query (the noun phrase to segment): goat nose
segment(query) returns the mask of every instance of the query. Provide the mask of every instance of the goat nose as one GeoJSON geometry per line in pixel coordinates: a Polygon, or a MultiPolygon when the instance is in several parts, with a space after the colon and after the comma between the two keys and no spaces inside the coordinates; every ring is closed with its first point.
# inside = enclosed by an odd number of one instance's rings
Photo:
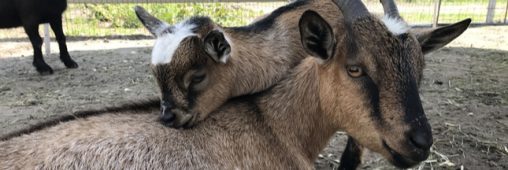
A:
{"type": "Polygon", "coordinates": [[[428,132],[424,130],[414,130],[410,135],[410,142],[416,147],[423,150],[429,150],[433,143],[432,135],[430,131],[428,132]]]}
{"type": "Polygon", "coordinates": [[[172,105],[167,102],[161,102],[161,107],[160,120],[164,122],[171,122],[176,118],[174,114],[171,112],[172,106],[172,105]]]}
{"type": "Polygon", "coordinates": [[[161,111],[160,120],[163,122],[172,122],[176,118],[174,114],[171,113],[170,109],[167,108],[163,106],[162,108],[161,106],[161,111]]]}

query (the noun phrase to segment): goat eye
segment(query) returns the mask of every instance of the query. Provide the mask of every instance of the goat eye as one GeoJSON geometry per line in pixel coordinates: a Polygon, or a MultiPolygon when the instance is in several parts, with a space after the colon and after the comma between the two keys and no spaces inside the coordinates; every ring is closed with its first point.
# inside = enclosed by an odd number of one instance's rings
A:
{"type": "Polygon", "coordinates": [[[197,84],[203,81],[206,75],[204,74],[202,75],[198,75],[193,77],[191,81],[193,85],[194,84],[197,84]]]}
{"type": "Polygon", "coordinates": [[[347,66],[347,71],[349,75],[349,76],[354,77],[354,78],[359,77],[363,75],[363,71],[361,67],[360,66],[352,65],[351,66],[347,66]]]}

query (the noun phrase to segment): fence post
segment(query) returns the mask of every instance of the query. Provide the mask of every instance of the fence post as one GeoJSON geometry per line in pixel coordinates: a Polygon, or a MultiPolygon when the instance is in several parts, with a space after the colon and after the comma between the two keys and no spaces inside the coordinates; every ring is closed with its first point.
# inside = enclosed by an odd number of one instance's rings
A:
{"type": "Polygon", "coordinates": [[[494,14],[495,10],[496,0],[489,0],[488,6],[487,9],[486,23],[489,23],[490,24],[494,22],[493,20],[495,13],[494,14]]]}
{"type": "Polygon", "coordinates": [[[443,1],[439,0],[435,0],[434,3],[434,11],[433,16],[432,27],[435,28],[438,26],[439,18],[441,3],[443,1]]]}
{"type": "Polygon", "coordinates": [[[506,25],[507,21],[508,7],[508,0],[507,2],[507,6],[506,4],[505,12],[504,21],[503,21],[506,25]]]}
{"type": "Polygon", "coordinates": [[[46,56],[49,56],[51,52],[50,49],[50,40],[49,25],[48,23],[44,24],[43,23],[44,31],[44,40],[45,50],[46,56]]]}

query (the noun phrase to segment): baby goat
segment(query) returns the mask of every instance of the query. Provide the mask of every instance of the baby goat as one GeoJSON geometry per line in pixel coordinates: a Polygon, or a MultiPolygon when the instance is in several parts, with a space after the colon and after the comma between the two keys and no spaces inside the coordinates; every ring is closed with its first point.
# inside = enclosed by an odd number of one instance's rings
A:
{"type": "Polygon", "coordinates": [[[312,0],[308,1],[298,1],[282,7],[252,24],[244,27],[220,27],[207,17],[195,17],[174,25],[170,25],[152,16],[140,7],[136,7],[136,15],[150,32],[157,37],[152,54],[152,69],[161,90],[161,122],[167,126],[174,127],[189,127],[202,120],[210,113],[226,102],[230,98],[242,95],[255,93],[273,86],[277,82],[286,74],[288,70],[298,64],[306,55],[301,43],[298,28],[298,20],[303,12],[310,9],[317,9],[327,22],[332,24],[332,28],[337,28],[336,32],[343,32],[340,21],[342,17],[337,7],[330,1],[312,0]],[[200,63],[190,63],[194,60],[186,60],[191,56],[195,56],[200,63]],[[179,71],[169,73],[170,69],[179,71]]]}

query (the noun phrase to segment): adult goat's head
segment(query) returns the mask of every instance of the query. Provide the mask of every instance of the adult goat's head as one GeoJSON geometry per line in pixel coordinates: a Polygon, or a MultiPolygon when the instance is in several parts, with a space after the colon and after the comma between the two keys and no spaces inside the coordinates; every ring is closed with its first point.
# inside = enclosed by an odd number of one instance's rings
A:
{"type": "Polygon", "coordinates": [[[465,20],[456,24],[415,34],[400,16],[393,0],[382,0],[385,12],[385,16],[382,20],[372,16],[360,0],[334,0],[343,13],[345,33],[340,33],[334,36],[330,27],[317,13],[310,11],[305,12],[300,21],[300,28],[303,45],[310,54],[317,57],[320,62],[319,70],[321,107],[330,120],[338,120],[337,126],[345,131],[362,145],[376,152],[380,153],[398,167],[410,167],[424,160],[428,157],[433,140],[431,130],[423,109],[418,90],[424,66],[424,54],[444,46],[458,36],[468,27],[470,20],[465,20]]]}

